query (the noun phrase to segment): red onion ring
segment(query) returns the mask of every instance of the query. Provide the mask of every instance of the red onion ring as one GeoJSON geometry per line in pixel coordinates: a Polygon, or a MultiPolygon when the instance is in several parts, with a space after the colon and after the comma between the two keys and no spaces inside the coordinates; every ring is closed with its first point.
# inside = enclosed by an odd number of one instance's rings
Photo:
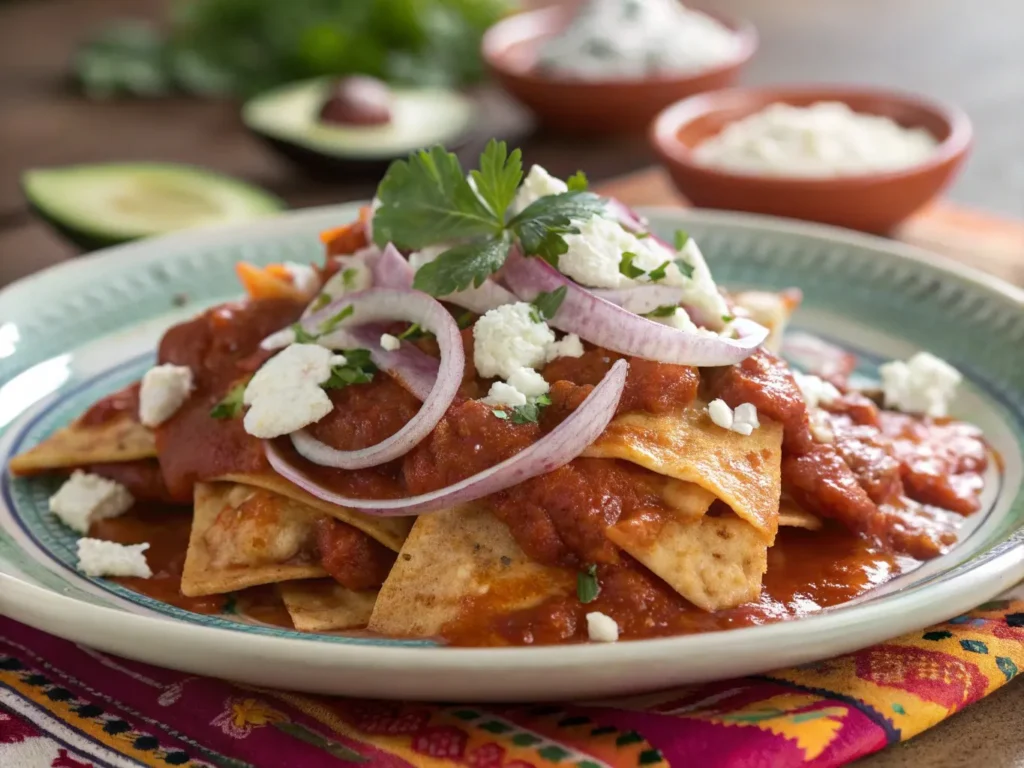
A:
{"type": "Polygon", "coordinates": [[[375,259],[370,262],[372,278],[372,284],[374,288],[389,288],[407,290],[412,288],[414,272],[411,266],[393,244],[389,242],[375,259]]]}
{"type": "Polygon", "coordinates": [[[707,367],[731,365],[742,361],[764,342],[769,333],[767,329],[747,319],[737,319],[731,324],[740,338],[732,339],[676,329],[634,314],[598,296],[567,278],[542,259],[524,257],[514,248],[503,269],[504,278],[511,289],[522,301],[531,301],[540,293],[567,287],[565,299],[549,325],[616,352],[666,363],[707,367]]]}
{"type": "Polygon", "coordinates": [[[682,289],[676,286],[650,284],[618,289],[590,289],[591,293],[628,311],[637,314],[646,314],[664,306],[678,306],[681,299],[682,289]]]}
{"type": "Polygon", "coordinates": [[[492,309],[503,305],[518,302],[516,296],[493,280],[489,278],[477,288],[472,287],[446,296],[442,300],[481,315],[492,309]]]}
{"type": "Polygon", "coordinates": [[[490,495],[565,465],[578,456],[598,438],[612,419],[625,385],[628,363],[619,359],[576,410],[549,434],[519,453],[492,467],[452,485],[429,493],[393,500],[379,500],[348,497],[335,493],[309,477],[277,449],[270,440],[265,443],[266,456],[276,472],[296,485],[324,501],[375,516],[411,516],[448,508],[490,495]]]}
{"type": "MultiPolygon", "coordinates": [[[[300,322],[307,331],[316,332],[324,322],[351,305],[354,312],[339,323],[339,327],[347,331],[347,326],[371,324],[397,320],[409,321],[434,334],[437,339],[441,355],[438,373],[417,414],[395,434],[378,444],[354,451],[340,451],[329,446],[301,430],[291,435],[292,442],[300,455],[318,465],[347,469],[357,469],[380,465],[404,455],[432,431],[454,400],[462,380],[465,364],[465,354],[458,326],[445,307],[427,294],[419,291],[375,288],[342,297],[300,322]]],[[[371,348],[371,352],[379,347],[379,335],[371,348]]]]}

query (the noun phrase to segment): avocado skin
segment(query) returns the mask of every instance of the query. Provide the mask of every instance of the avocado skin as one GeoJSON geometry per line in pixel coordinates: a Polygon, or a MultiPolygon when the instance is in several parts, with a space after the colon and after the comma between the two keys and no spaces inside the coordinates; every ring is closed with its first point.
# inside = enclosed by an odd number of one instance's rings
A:
{"type": "MultiPolygon", "coordinates": [[[[42,220],[67,241],[78,248],[82,253],[86,253],[125,243],[137,238],[104,237],[93,233],[86,233],[76,228],[68,226],[49,214],[25,195],[29,205],[29,210],[36,216],[42,220]]],[[[21,192],[25,193],[24,185],[21,192]]]]}

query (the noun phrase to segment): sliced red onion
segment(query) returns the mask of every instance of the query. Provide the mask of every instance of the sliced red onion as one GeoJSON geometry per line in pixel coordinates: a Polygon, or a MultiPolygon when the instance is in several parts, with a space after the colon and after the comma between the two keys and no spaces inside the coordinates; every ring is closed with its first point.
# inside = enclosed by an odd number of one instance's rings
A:
{"type": "Polygon", "coordinates": [[[414,271],[411,266],[392,243],[388,243],[378,257],[370,263],[374,288],[412,289],[414,271]]]}
{"type": "Polygon", "coordinates": [[[438,376],[440,365],[439,361],[427,354],[411,343],[402,343],[399,349],[392,351],[385,350],[380,345],[381,336],[387,332],[388,324],[369,324],[337,330],[320,338],[317,342],[332,349],[342,350],[353,348],[361,348],[369,350],[374,363],[378,368],[394,378],[408,391],[422,402],[426,400],[430,393],[438,376]]]}
{"type": "Polygon", "coordinates": [[[517,302],[517,298],[509,291],[493,280],[488,279],[478,288],[471,288],[446,296],[443,300],[481,315],[492,309],[503,305],[517,302]]]}
{"type": "Polygon", "coordinates": [[[577,457],[599,437],[613,417],[625,384],[629,363],[619,360],[576,410],[549,434],[519,453],[492,467],[452,485],[429,493],[393,500],[379,500],[348,497],[333,492],[308,476],[270,442],[265,443],[266,455],[273,469],[291,482],[324,501],[377,516],[411,516],[448,508],[490,495],[561,467],[577,457]]]}
{"type": "Polygon", "coordinates": [[[769,333],[767,329],[747,319],[737,319],[731,325],[739,338],[731,339],[712,334],[679,330],[632,313],[598,296],[567,278],[542,259],[524,257],[514,248],[503,269],[505,281],[522,301],[532,301],[540,292],[551,292],[565,286],[567,293],[557,313],[548,321],[550,325],[568,333],[574,333],[592,343],[621,353],[666,363],[706,367],[731,365],[742,361],[764,342],[769,333]]]}
{"type": "MultiPolygon", "coordinates": [[[[465,355],[459,328],[444,306],[427,294],[419,291],[375,288],[340,298],[302,321],[303,328],[312,333],[320,332],[323,324],[351,305],[353,313],[338,323],[339,329],[351,332],[354,327],[399,320],[415,323],[436,336],[441,355],[437,375],[417,414],[396,433],[380,443],[366,448],[352,451],[337,450],[314,438],[303,430],[290,436],[297,451],[305,458],[319,465],[347,469],[360,469],[385,463],[405,454],[433,430],[455,398],[462,380],[465,364],[465,355]]],[[[380,335],[369,348],[373,352],[380,349],[380,335]]]]}
{"type": "Polygon", "coordinates": [[[590,289],[591,293],[628,311],[637,314],[646,314],[664,306],[674,306],[679,305],[683,291],[680,287],[656,284],[651,284],[617,289],[590,289]]]}

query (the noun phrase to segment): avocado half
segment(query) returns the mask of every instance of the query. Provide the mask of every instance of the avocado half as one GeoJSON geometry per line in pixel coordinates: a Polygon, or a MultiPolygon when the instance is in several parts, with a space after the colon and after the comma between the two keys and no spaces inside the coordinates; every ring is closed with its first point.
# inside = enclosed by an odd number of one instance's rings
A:
{"type": "Polygon", "coordinates": [[[378,125],[348,125],[326,122],[320,118],[321,110],[331,95],[336,79],[320,78],[285,85],[263,93],[249,100],[242,108],[242,119],[246,127],[276,150],[315,177],[337,178],[342,173],[377,174],[393,160],[421,148],[440,143],[453,151],[468,140],[475,113],[473,99],[450,89],[391,87],[391,122],[378,125]]]}
{"type": "Polygon", "coordinates": [[[71,242],[88,251],[145,237],[193,227],[245,221],[275,213],[285,207],[283,201],[255,186],[209,171],[186,165],[154,163],[82,165],[28,170],[21,175],[22,189],[32,209],[71,242]]]}

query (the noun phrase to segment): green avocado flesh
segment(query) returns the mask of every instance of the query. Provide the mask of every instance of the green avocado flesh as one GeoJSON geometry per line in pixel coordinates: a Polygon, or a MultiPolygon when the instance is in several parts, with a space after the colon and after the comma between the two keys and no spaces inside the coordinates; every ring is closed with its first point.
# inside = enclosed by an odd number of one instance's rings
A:
{"type": "Polygon", "coordinates": [[[243,106],[242,116],[244,123],[254,132],[270,139],[291,144],[332,157],[356,160],[386,160],[403,156],[414,150],[436,144],[451,146],[467,133],[474,116],[473,102],[467,97],[444,88],[392,88],[392,121],[383,125],[341,125],[320,121],[319,113],[330,92],[331,79],[319,79],[291,84],[271,90],[252,99],[243,106]]]}
{"type": "Polygon", "coordinates": [[[87,247],[117,243],[192,227],[245,221],[276,212],[283,207],[282,201],[258,188],[230,178],[194,167],[170,164],[132,164],[87,165],[31,170],[22,175],[23,190],[31,205],[47,220],[74,241],[87,247]]]}

